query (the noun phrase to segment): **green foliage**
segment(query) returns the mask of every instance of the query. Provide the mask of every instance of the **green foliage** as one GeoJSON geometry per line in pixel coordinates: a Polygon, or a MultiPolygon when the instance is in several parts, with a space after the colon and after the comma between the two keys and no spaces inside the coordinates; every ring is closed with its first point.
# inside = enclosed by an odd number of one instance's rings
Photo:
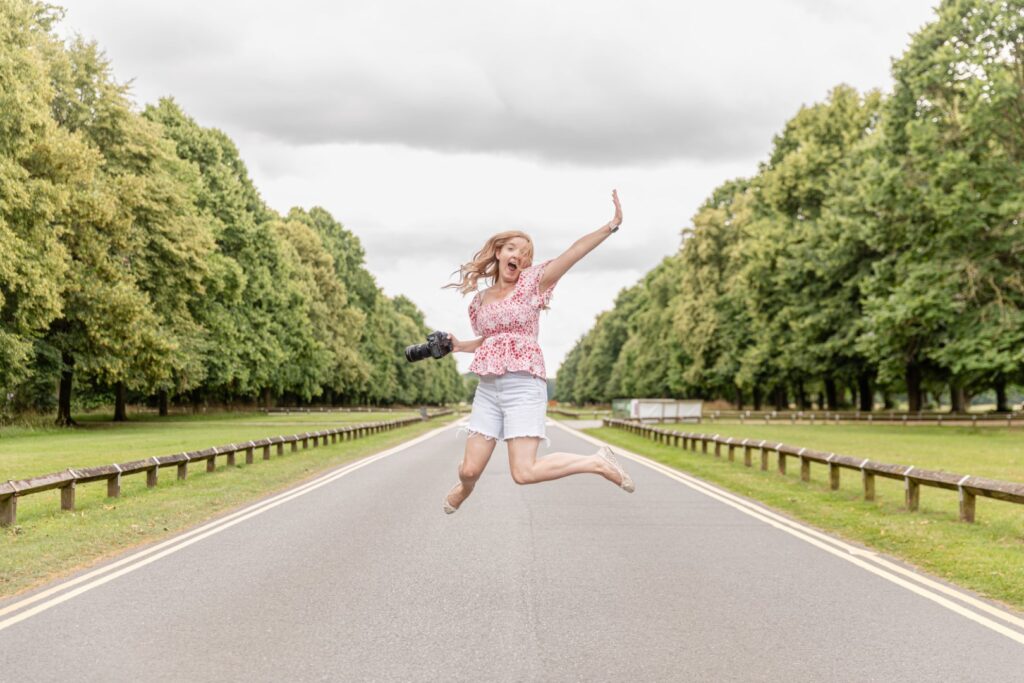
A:
{"type": "Polygon", "coordinates": [[[70,422],[71,389],[104,401],[116,385],[141,398],[158,393],[199,401],[281,397],[287,401],[442,403],[463,398],[466,389],[452,359],[409,365],[402,350],[430,332],[421,313],[409,299],[385,297],[366,268],[361,242],[322,208],[292,209],[285,219],[263,202],[234,143],[222,131],[200,127],[169,97],[138,112],[97,45],[80,39],[63,42],[53,33],[61,11],[31,0],[9,0],[0,6],[0,227],[0,409],[52,408],[57,380],[61,378],[58,422],[70,422]]]}
{"type": "Polygon", "coordinates": [[[570,351],[558,375],[558,399],[576,402],[605,402],[620,396],[696,396],[762,404],[808,406],[816,393],[833,409],[856,398],[863,409],[872,408],[877,392],[906,392],[912,410],[921,409],[927,392],[946,392],[962,408],[971,394],[993,387],[1005,397],[1007,384],[1024,381],[1024,163],[1024,1],[946,0],[893,66],[895,90],[888,98],[876,91],[860,94],[844,84],[832,89],[825,102],[801,108],[774,139],[772,151],[754,177],[723,183],[698,210],[677,255],[667,259],[620,299],[570,351]]]}

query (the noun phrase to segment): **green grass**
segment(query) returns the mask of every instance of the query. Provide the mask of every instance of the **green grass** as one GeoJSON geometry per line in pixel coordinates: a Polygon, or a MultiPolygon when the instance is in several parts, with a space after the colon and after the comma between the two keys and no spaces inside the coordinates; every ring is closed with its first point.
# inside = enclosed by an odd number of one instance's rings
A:
{"type": "MultiPolygon", "coordinates": [[[[725,448],[718,460],[711,449],[705,454],[664,445],[618,429],[601,427],[583,431],[766,504],[815,527],[874,548],[1018,610],[1024,610],[1024,506],[978,497],[975,524],[958,522],[958,499],[954,492],[922,486],[919,512],[904,510],[902,482],[876,477],[876,501],[864,501],[860,477],[848,470],[842,471],[840,490],[830,491],[825,467],[812,465],[810,482],[801,482],[795,460],[790,457],[786,475],[777,474],[775,454],[770,457],[769,471],[760,471],[760,452],[755,452],[753,468],[744,467],[740,448],[735,462],[728,462],[725,448]]],[[[1024,433],[1018,430],[935,428],[910,428],[855,425],[806,427],[707,424],[683,426],[680,430],[756,438],[904,464],[1021,481],[1021,461],[1024,450],[1024,433]]]]}
{"type": "Polygon", "coordinates": [[[275,414],[253,413],[216,413],[209,415],[175,415],[162,418],[152,415],[134,418],[124,423],[114,423],[109,415],[75,416],[81,426],[72,429],[52,427],[38,429],[19,427],[0,430],[0,481],[24,478],[60,471],[69,467],[83,467],[127,461],[158,455],[164,455],[268,437],[314,431],[352,424],[398,419],[418,415],[415,411],[382,412],[356,412],[275,414]]]}
{"type": "Polygon", "coordinates": [[[764,440],[817,450],[867,458],[884,463],[912,465],[922,468],[1024,483],[1024,428],[987,427],[917,426],[852,424],[804,425],[768,425],[752,422],[746,424],[717,422],[705,424],[664,424],[665,428],[678,431],[764,440]]]}
{"type": "MultiPolygon", "coordinates": [[[[292,452],[263,461],[258,451],[255,463],[247,466],[240,456],[235,467],[228,467],[221,458],[214,473],[205,473],[205,466],[191,466],[186,481],[176,481],[174,468],[162,469],[158,487],[147,490],[143,474],[123,478],[121,498],[107,498],[104,481],[78,486],[75,511],[60,511],[59,491],[48,491],[18,499],[18,524],[0,530],[0,597],[7,597],[118,554],[134,546],[154,542],[310,478],[346,462],[383,450],[459,418],[450,415],[353,440],[292,452]]],[[[271,435],[294,433],[351,422],[371,422],[399,414],[340,413],[316,416],[228,416],[212,419],[178,419],[169,429],[167,421],[145,420],[114,426],[91,425],[80,430],[4,436],[0,444],[0,464],[17,457],[20,465],[36,474],[56,469],[50,465],[58,459],[81,465],[127,460],[145,455],[167,453],[271,435]],[[48,448],[60,449],[58,454],[47,455],[48,448]]]]}

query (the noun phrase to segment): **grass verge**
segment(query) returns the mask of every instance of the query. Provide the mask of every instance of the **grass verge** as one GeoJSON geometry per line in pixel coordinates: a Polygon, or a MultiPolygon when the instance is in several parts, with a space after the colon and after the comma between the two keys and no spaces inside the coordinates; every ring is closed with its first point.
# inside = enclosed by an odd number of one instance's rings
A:
{"type": "Polygon", "coordinates": [[[48,426],[39,428],[11,427],[0,430],[0,480],[24,478],[60,471],[69,467],[86,467],[206,448],[274,436],[287,435],[360,423],[368,423],[415,416],[416,411],[362,413],[265,414],[256,412],[217,413],[209,415],[174,415],[162,418],[151,415],[135,417],[126,422],[114,423],[109,415],[76,416],[80,426],[73,428],[48,426]]]}
{"type": "Polygon", "coordinates": [[[776,425],[728,423],[715,424],[665,424],[665,428],[681,431],[762,440],[853,456],[869,458],[878,462],[909,465],[922,468],[1024,483],[1024,428],[980,427],[873,425],[858,423],[819,425],[776,425]]]}
{"type": "MultiPolygon", "coordinates": [[[[774,454],[769,461],[769,471],[761,471],[759,457],[755,458],[753,468],[744,467],[741,455],[734,463],[710,453],[696,453],[657,443],[618,429],[602,427],[582,430],[588,434],[686,472],[763,503],[822,530],[874,548],[1019,611],[1024,611],[1024,506],[978,497],[976,524],[959,523],[957,498],[954,492],[922,487],[920,509],[912,514],[904,509],[901,482],[876,478],[876,501],[863,501],[860,478],[847,471],[842,472],[840,490],[830,491],[825,468],[812,466],[811,482],[800,481],[798,467],[789,467],[786,476],[777,472],[774,454]]],[[[826,442],[804,443],[795,436],[776,439],[793,445],[823,448],[826,442]]]]}
{"type": "MultiPolygon", "coordinates": [[[[142,475],[122,479],[121,498],[107,498],[103,481],[78,487],[75,512],[60,511],[58,491],[49,491],[25,497],[18,502],[18,524],[0,531],[0,598],[8,597],[122,553],[132,547],[155,542],[224,513],[314,477],[330,469],[390,447],[460,418],[454,414],[350,441],[272,456],[270,461],[257,460],[253,465],[245,465],[242,458],[234,468],[220,462],[214,473],[206,473],[203,467],[191,467],[186,481],[176,481],[173,469],[161,470],[159,486],[148,490],[142,475]]],[[[371,422],[364,413],[357,422],[371,422]]],[[[215,441],[201,444],[206,447],[222,442],[215,441]]]]}

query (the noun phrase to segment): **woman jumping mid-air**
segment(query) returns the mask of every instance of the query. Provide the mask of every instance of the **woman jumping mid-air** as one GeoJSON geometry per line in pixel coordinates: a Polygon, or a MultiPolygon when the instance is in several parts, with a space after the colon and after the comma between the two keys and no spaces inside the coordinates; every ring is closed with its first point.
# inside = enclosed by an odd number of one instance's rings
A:
{"type": "Polygon", "coordinates": [[[512,477],[519,484],[537,483],[580,473],[598,474],[630,493],[636,486],[606,445],[590,456],[561,452],[551,453],[538,460],[536,456],[541,439],[550,442],[545,435],[547,384],[543,355],[537,341],[540,309],[546,310],[556,283],[571,267],[618,229],[623,217],[617,194],[613,189],[614,218],[605,225],[575,241],[561,256],[532,265],[534,250],[531,238],[522,231],[505,231],[492,236],[470,262],[460,267],[461,282],[444,285],[459,288],[464,294],[477,289],[477,279],[488,276],[494,282],[488,289],[477,291],[468,308],[472,331],[479,337],[470,341],[460,341],[450,334],[454,352],[475,353],[469,370],[480,376],[472,407],[464,456],[458,471],[460,481],[444,497],[443,510],[453,514],[472,492],[499,439],[506,441],[512,477]]]}

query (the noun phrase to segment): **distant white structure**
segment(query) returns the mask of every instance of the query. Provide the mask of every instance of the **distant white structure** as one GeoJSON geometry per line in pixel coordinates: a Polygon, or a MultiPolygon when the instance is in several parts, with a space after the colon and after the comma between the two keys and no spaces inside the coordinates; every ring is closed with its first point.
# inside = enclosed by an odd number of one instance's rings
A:
{"type": "Polygon", "coordinates": [[[676,399],[637,398],[631,399],[613,399],[612,404],[612,416],[624,419],[638,419],[642,421],[659,421],[664,420],[680,422],[700,422],[702,418],[702,412],[703,400],[695,399],[680,400],[676,399]]]}

